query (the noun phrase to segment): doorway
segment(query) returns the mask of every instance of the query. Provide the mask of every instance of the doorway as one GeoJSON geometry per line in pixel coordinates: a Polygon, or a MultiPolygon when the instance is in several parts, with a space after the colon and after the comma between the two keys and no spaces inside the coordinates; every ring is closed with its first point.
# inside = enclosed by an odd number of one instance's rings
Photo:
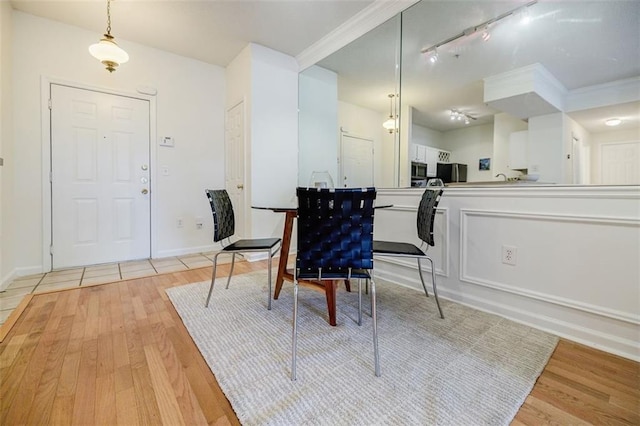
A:
{"type": "Polygon", "coordinates": [[[601,145],[600,156],[600,170],[601,184],[608,185],[630,185],[640,183],[640,141],[633,141],[631,142],[621,142],[605,143],[601,145]]]}
{"type": "Polygon", "coordinates": [[[245,237],[246,210],[246,201],[247,193],[245,189],[245,136],[244,101],[241,101],[227,110],[226,116],[225,133],[225,187],[230,197],[233,206],[235,217],[235,231],[236,235],[243,238],[245,237]]]}
{"type": "Polygon", "coordinates": [[[151,258],[150,141],[150,102],[147,100],[59,84],[50,83],[50,123],[51,251],[51,267],[57,269],[85,265],[151,258]]]}
{"type": "Polygon", "coordinates": [[[350,135],[343,132],[341,135],[341,155],[340,168],[341,174],[339,180],[335,183],[336,187],[370,187],[374,186],[374,178],[373,161],[374,155],[372,139],[350,135]]]}

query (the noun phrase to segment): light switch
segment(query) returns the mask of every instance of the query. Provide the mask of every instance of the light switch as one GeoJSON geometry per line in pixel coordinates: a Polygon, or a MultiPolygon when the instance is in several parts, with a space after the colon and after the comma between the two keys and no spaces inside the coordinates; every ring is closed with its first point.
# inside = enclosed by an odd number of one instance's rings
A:
{"type": "Polygon", "coordinates": [[[174,147],[175,145],[173,137],[167,136],[164,136],[160,137],[160,146],[169,147],[174,147]]]}

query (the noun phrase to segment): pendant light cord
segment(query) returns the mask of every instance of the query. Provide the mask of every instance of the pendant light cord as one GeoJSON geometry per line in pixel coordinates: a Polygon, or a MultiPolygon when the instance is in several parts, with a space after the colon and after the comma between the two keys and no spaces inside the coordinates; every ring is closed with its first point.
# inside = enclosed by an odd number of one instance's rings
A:
{"type": "Polygon", "coordinates": [[[107,35],[111,36],[110,35],[111,27],[110,6],[110,0],[107,0],[107,35]]]}

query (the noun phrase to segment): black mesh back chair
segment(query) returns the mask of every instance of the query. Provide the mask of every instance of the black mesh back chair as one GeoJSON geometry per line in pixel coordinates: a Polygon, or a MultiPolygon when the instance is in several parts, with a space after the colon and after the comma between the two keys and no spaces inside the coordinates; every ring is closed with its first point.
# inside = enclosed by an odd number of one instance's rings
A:
{"type": "Polygon", "coordinates": [[[374,240],[373,245],[373,251],[375,256],[392,256],[417,258],[419,276],[424,290],[427,297],[429,296],[424,280],[421,264],[421,260],[425,259],[429,261],[431,265],[431,270],[433,289],[436,302],[441,318],[444,318],[442,310],[438,299],[436,283],[436,275],[433,261],[427,254],[427,250],[430,246],[434,246],[433,232],[436,209],[442,194],[442,189],[430,188],[423,193],[419,206],[417,216],[417,230],[418,236],[422,242],[420,248],[413,243],[374,240]]]}
{"type": "Polygon", "coordinates": [[[292,345],[292,380],[296,379],[298,299],[298,279],[323,280],[358,279],[359,315],[358,322],[360,326],[362,314],[361,278],[371,282],[371,312],[373,324],[373,332],[375,375],[380,376],[377,335],[375,285],[369,272],[373,267],[373,228],[375,188],[342,188],[338,189],[312,188],[297,188],[298,206],[297,233],[298,242],[294,280],[294,303],[292,345]]]}
{"type": "Polygon", "coordinates": [[[211,283],[205,306],[208,307],[212,293],[216,277],[217,257],[223,253],[231,253],[232,257],[231,268],[226,286],[228,288],[233,271],[236,253],[255,252],[264,252],[268,253],[268,286],[269,290],[268,297],[268,309],[271,310],[271,271],[272,257],[278,251],[281,242],[281,238],[241,239],[232,243],[230,239],[235,234],[235,224],[233,207],[227,191],[223,190],[205,190],[206,194],[210,203],[214,222],[214,242],[221,242],[223,248],[215,254],[213,262],[213,267],[211,283]],[[223,245],[226,239],[227,245],[223,245]]]}

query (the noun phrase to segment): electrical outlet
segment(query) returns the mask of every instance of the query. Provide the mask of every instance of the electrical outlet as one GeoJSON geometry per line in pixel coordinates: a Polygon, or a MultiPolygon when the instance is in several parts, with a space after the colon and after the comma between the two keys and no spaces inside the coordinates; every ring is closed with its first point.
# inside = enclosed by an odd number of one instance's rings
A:
{"type": "Polygon", "coordinates": [[[195,223],[196,229],[202,229],[203,227],[203,218],[201,217],[196,217],[195,219],[195,223]]]}
{"type": "Polygon", "coordinates": [[[512,246],[503,245],[502,248],[502,263],[512,265],[516,265],[517,259],[517,248],[512,246]]]}
{"type": "Polygon", "coordinates": [[[183,219],[182,217],[178,217],[176,220],[176,225],[178,228],[182,228],[183,226],[183,219]]]}

